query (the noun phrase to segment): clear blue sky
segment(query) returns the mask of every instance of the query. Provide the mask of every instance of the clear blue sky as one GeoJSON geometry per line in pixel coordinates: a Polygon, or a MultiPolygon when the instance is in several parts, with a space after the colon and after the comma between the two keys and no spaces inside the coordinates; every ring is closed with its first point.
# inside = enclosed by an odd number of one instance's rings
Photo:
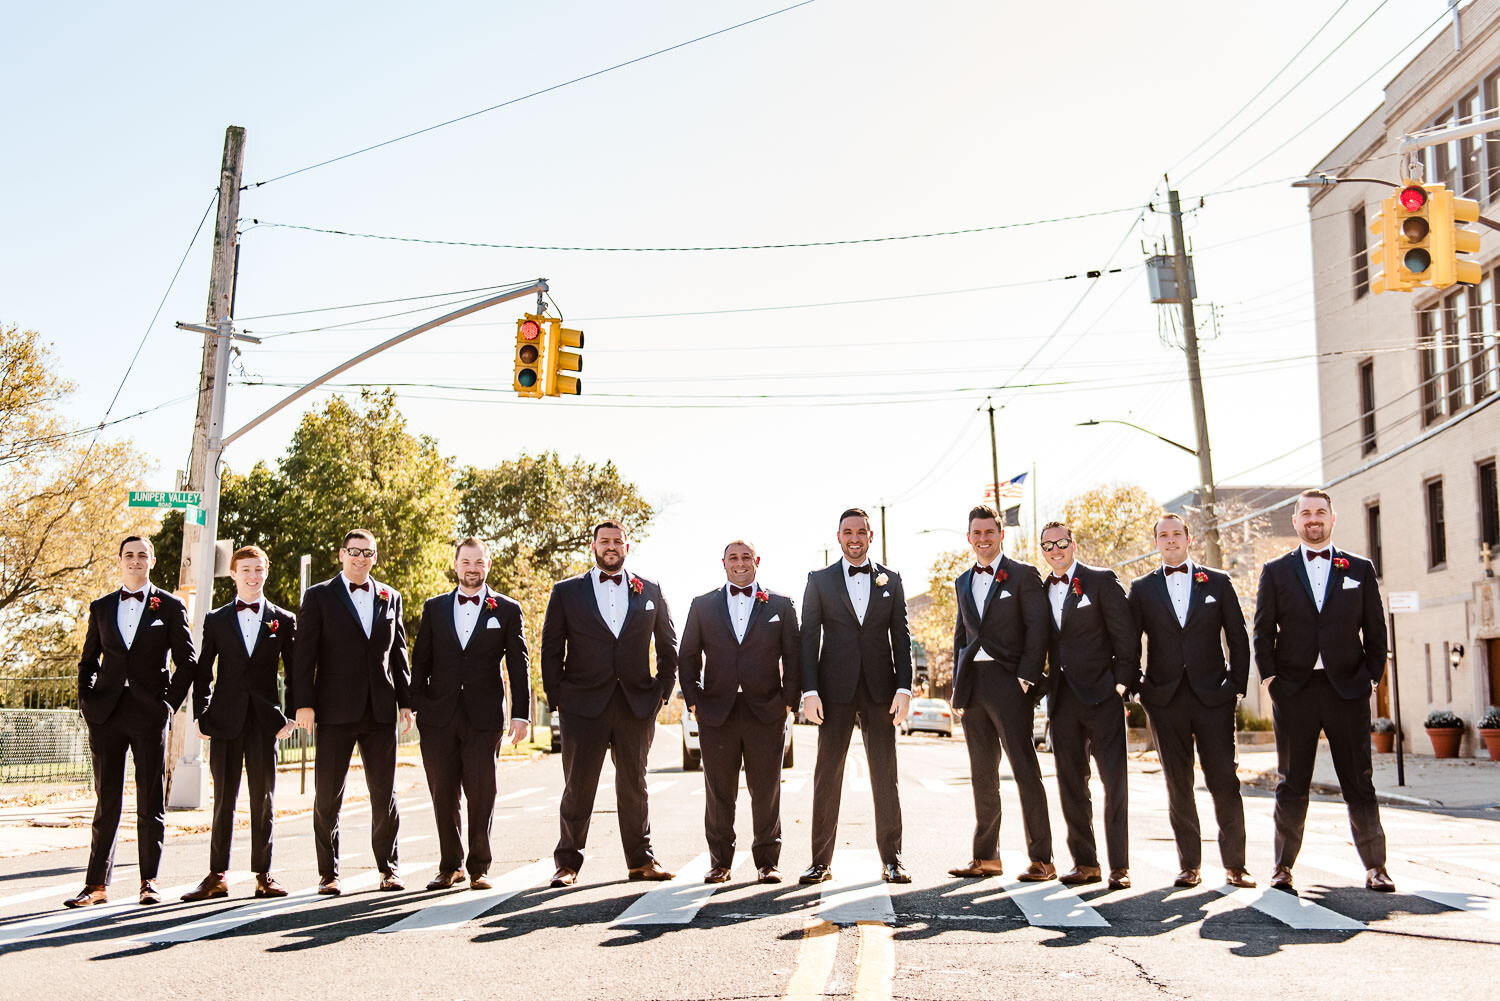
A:
{"type": "MultiPolygon", "coordinates": [[[[1134,211],[1163,192],[1164,170],[1183,191],[1201,298],[1218,304],[1221,323],[1203,355],[1216,468],[1221,482],[1312,482],[1320,476],[1306,196],[1288,187],[1378,104],[1382,85],[1446,23],[1444,1],[1138,5],[1089,1],[1064,7],[965,0],[821,0],[764,21],[410,140],[244,192],[237,312],[242,328],[265,335],[355,321],[351,327],[279,336],[244,351],[236,369],[267,386],[232,385],[228,425],[237,426],[299,382],[428,315],[368,319],[419,304],[256,319],[266,314],[460,290],[547,276],[559,308],[588,335],[583,398],[519,403],[508,393],[515,311],[505,307],[418,339],[340,381],[399,385],[404,413],[461,463],[485,464],[541,448],[614,461],[662,508],[657,528],[631,559],[638,572],[660,577],[677,603],[717,582],[723,541],[745,535],[761,545],[764,582],[795,593],[822,557],[843,506],[888,503],[890,562],[918,581],[950,532],[989,479],[985,392],[998,402],[1001,478],[1037,466],[1041,509],[1098,482],[1141,482],[1164,500],[1196,482],[1193,459],[1124,427],[1075,428],[1088,417],[1128,419],[1190,444],[1193,432],[1181,353],[1163,345],[1140,263],[1169,230],[1165,214],[1134,211]],[[251,220],[436,240],[608,247],[718,246],[846,240],[1023,223],[1089,213],[1093,218],[965,235],[814,248],[684,253],[524,251],[352,239],[253,224],[251,220]],[[1250,108],[1189,157],[1331,18],[1330,24],[1250,108]],[[1061,277],[1108,266],[1126,270],[1095,282],[1061,277]]],[[[538,3],[270,4],[28,5],[4,14],[8,87],[0,118],[9,149],[0,166],[0,321],[40,330],[79,389],[65,407],[75,422],[98,423],[144,336],[113,416],[166,406],[114,428],[157,461],[149,488],[166,489],[187,459],[201,342],[171,323],[204,320],[211,223],[195,242],[155,324],[147,327],[215,187],[225,126],[247,127],[245,181],[257,182],[770,12],[785,2],[538,3]]],[[[282,454],[297,412],[248,434],[225,458],[236,469],[282,454]]]]}

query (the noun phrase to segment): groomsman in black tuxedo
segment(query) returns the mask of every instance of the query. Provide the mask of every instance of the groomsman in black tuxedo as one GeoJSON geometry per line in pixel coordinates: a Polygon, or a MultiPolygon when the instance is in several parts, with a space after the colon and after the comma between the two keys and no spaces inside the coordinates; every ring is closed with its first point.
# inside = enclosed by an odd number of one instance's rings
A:
{"type": "Polygon", "coordinates": [[[1201,884],[1201,831],[1194,795],[1194,741],[1218,822],[1220,855],[1228,885],[1249,889],[1257,885],[1245,868],[1245,820],[1236,768],[1235,707],[1247,690],[1250,655],[1249,638],[1232,580],[1220,570],[1196,565],[1189,557],[1190,535],[1183,518],[1170,513],[1157,520],[1153,534],[1163,565],[1133,581],[1128,596],[1134,619],[1147,640],[1145,673],[1140,692],[1158,750],[1167,787],[1169,812],[1181,867],[1173,885],[1191,888],[1201,884]]]}
{"type": "Polygon", "coordinates": [[[606,750],[612,753],[616,774],[616,798],[621,838],[630,880],[669,880],[675,876],[658,864],[651,847],[646,775],[647,759],[655,730],[655,717],[672,692],[678,661],[676,632],[659,584],[624,570],[629,545],[622,524],[605,520],[593,528],[594,569],[554,585],[545,615],[542,642],[542,672],[545,697],[563,720],[562,760],[565,786],[560,806],[560,838],[554,853],[557,868],[550,884],[555,887],[573,886],[581,867],[599,778],[606,750]],[[654,642],[657,673],[652,673],[650,654],[654,642]]]}
{"type": "Polygon", "coordinates": [[[807,719],[820,726],[814,780],[812,863],[798,881],[810,885],[831,879],[831,863],[835,845],[845,762],[856,717],[861,728],[874,798],[877,846],[882,862],[882,879],[892,883],[910,883],[910,877],[901,861],[902,821],[897,780],[896,730],[910,710],[912,675],[911,652],[904,593],[898,573],[869,559],[869,548],[874,536],[866,511],[851,507],[841,515],[836,537],[844,555],[839,562],[809,574],[803,604],[802,652],[803,702],[807,719]]]}
{"type": "Polygon", "coordinates": [[[290,683],[286,684],[285,713],[278,695],[278,664],[283,666],[288,683],[292,678],[297,621],[292,613],[275,605],[263,594],[268,568],[268,555],[257,546],[246,546],[232,554],[230,574],[236,584],[237,598],[207,614],[194,683],[194,711],[200,731],[210,738],[210,764],[214,793],[209,873],[197,888],[181,897],[186,902],[228,896],[227,875],[242,766],[248,780],[251,827],[251,869],[256,875],[255,898],[282,897],[288,893],[271,874],[277,741],[295,730],[288,717],[295,713],[290,683]]]}
{"type": "Polygon", "coordinates": [[[300,636],[295,648],[293,694],[297,705],[295,725],[316,732],[314,839],[320,878],[318,894],[339,895],[339,819],[350,760],[358,745],[371,805],[373,858],[381,874],[380,890],[397,891],[406,888],[399,874],[397,840],[399,816],[394,790],[399,717],[402,734],[414,725],[410,697],[410,675],[401,594],[370,575],[378,556],[375,535],[361,528],[346,532],[340,552],[341,574],[307,588],[299,612],[300,636]]]}
{"type": "Polygon", "coordinates": [[[69,908],[104,903],[112,872],[116,837],[122,810],[127,754],[135,761],[140,904],[160,903],[157,878],[164,839],[167,729],[171,714],[182,704],[194,677],[195,655],[184,604],[173,595],[152,585],[147,577],[156,560],[150,541],[134,535],[121,542],[117,559],[122,587],[92,601],[79,670],[78,694],[80,711],[87,723],[97,799],[92,828],[90,855],[82,892],[64,902],[69,908]],[[169,678],[167,663],[169,656],[177,669],[169,678]]]}
{"type": "Polygon", "coordinates": [[[483,890],[492,886],[487,874],[492,858],[490,839],[497,791],[496,758],[506,732],[506,701],[501,672],[502,660],[510,691],[509,734],[512,745],[525,739],[529,731],[529,658],[523,631],[521,606],[509,597],[489,589],[485,582],[492,562],[485,542],[470,536],[456,544],[454,566],[458,588],[425,601],[412,658],[412,699],[419,725],[423,761],[433,801],[441,856],[437,876],[426,885],[428,890],[447,889],[465,880],[460,794],[467,800],[469,824],[467,866],[470,889],[483,890]]]}
{"type": "Polygon", "coordinates": [[[798,622],[791,598],[762,587],[757,580],[759,557],[751,544],[739,539],[727,544],[722,559],[728,583],[692,600],[679,650],[681,683],[687,710],[697,715],[706,792],[705,829],[711,857],[705,883],[725,882],[730,878],[735,846],[734,825],[741,764],[751,800],[753,823],[752,853],[759,883],[779,883],[781,763],[788,715],[799,701],[801,678],[798,622]]]}
{"type": "Polygon", "coordinates": [[[1017,878],[1027,883],[1056,878],[1047,801],[1033,738],[1033,709],[1043,683],[1049,612],[1041,578],[1035,568],[1008,558],[1002,551],[1004,530],[994,509],[979,505],[970,511],[967,537],[977,561],[955,581],[957,607],[953,647],[953,708],[961,714],[969,760],[976,818],[971,862],[948,871],[954,876],[972,878],[1002,874],[998,845],[1001,819],[999,768],[1003,752],[1008,757],[1020,797],[1029,864],[1017,878]]]}
{"type": "Polygon", "coordinates": [[[1123,698],[1139,673],[1140,633],[1132,617],[1125,591],[1113,570],[1084,565],[1076,560],[1076,545],[1068,524],[1053,521],[1044,526],[1039,542],[1051,571],[1046,581],[1051,623],[1048,654],[1051,677],[1049,710],[1059,792],[1074,869],[1059,879],[1072,887],[1101,881],[1089,786],[1089,759],[1091,755],[1104,787],[1104,818],[1111,890],[1129,888],[1127,758],[1123,698]]]}
{"type": "Polygon", "coordinates": [[[1396,887],[1386,869],[1386,843],[1372,779],[1369,699],[1385,670],[1388,634],[1375,571],[1369,560],[1331,545],[1335,517],[1331,497],[1322,490],[1305,490],[1296,501],[1292,521],[1301,545],[1265,565],[1260,576],[1253,630],[1255,661],[1262,678],[1269,681],[1278,758],[1278,783],[1276,789],[1273,888],[1292,890],[1292,870],[1301,848],[1320,731],[1327,736],[1332,759],[1349,815],[1355,846],[1366,869],[1366,888],[1379,892],[1393,892],[1396,887]]]}

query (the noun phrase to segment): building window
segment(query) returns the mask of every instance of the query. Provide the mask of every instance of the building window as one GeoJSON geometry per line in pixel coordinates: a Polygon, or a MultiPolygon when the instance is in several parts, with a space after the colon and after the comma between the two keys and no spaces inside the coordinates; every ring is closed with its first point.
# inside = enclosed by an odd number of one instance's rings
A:
{"type": "MultiPolygon", "coordinates": [[[[1486,133],[1484,143],[1487,161],[1488,183],[1484,201],[1488,203],[1500,196],[1500,137],[1495,133],[1486,133]]],[[[1487,118],[1500,114],[1500,70],[1485,78],[1482,89],[1487,118]]]]}
{"type": "Polygon", "coordinates": [[[1494,392],[1493,348],[1495,332],[1493,326],[1487,323],[1491,314],[1489,297],[1493,288],[1494,277],[1493,273],[1477,286],[1468,288],[1467,297],[1469,306],[1468,347],[1472,400],[1477,403],[1494,392]]]}
{"type": "MultiPolygon", "coordinates": [[[[1458,173],[1462,188],[1457,189],[1459,196],[1477,200],[1482,199],[1482,165],[1480,161],[1480,146],[1478,137],[1466,137],[1459,140],[1457,146],[1460,159],[1458,173]]],[[[1459,121],[1470,122],[1478,119],[1479,92],[1477,88],[1463,96],[1458,103],[1459,121]]]]}
{"type": "Polygon", "coordinates": [[[1422,419],[1424,426],[1436,423],[1442,416],[1440,384],[1441,378],[1438,368],[1437,357],[1438,344],[1435,326],[1437,314],[1432,308],[1419,312],[1419,348],[1421,383],[1422,419]]]}
{"type": "Polygon", "coordinates": [[[1380,507],[1378,503],[1367,505],[1366,512],[1367,554],[1372,563],[1377,576],[1383,577],[1383,562],[1380,513],[1380,507]]]}
{"type": "Polygon", "coordinates": [[[1446,535],[1442,478],[1429,480],[1425,485],[1428,534],[1429,570],[1441,569],[1446,563],[1446,535]]]}
{"type": "Polygon", "coordinates": [[[1497,469],[1496,460],[1492,459],[1478,466],[1481,544],[1487,544],[1492,554],[1500,556],[1500,486],[1497,486],[1497,469]]]}
{"type": "Polygon", "coordinates": [[[1352,255],[1354,286],[1354,299],[1360,299],[1369,293],[1369,258],[1368,251],[1366,213],[1365,207],[1361,205],[1353,211],[1351,220],[1352,228],[1352,255]]]}
{"type": "Polygon", "coordinates": [[[1361,427],[1361,442],[1362,456],[1376,451],[1375,397],[1374,376],[1374,358],[1363,360],[1358,366],[1359,400],[1361,427]]]}

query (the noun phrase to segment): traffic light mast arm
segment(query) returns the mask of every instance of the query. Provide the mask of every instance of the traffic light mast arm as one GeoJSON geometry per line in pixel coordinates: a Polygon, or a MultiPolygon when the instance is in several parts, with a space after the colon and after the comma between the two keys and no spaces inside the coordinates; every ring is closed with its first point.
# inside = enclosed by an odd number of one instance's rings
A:
{"type": "Polygon", "coordinates": [[[296,390],[237,430],[221,439],[220,450],[228,445],[298,399],[351,368],[368,359],[420,334],[457,319],[496,305],[532,294],[549,291],[546,279],[539,279],[529,285],[488,298],[461,308],[410,329],[375,346],[332,369],[296,390]]]}

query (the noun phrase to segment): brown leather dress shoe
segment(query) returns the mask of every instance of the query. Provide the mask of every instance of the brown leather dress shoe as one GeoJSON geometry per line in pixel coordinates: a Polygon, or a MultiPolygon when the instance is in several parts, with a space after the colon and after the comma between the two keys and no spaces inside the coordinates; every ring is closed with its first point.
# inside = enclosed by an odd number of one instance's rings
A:
{"type": "Polygon", "coordinates": [[[978,878],[1001,875],[1003,871],[1000,859],[976,859],[971,860],[966,866],[953,868],[948,871],[950,875],[963,878],[978,878]]]}
{"type": "Polygon", "coordinates": [[[1027,867],[1017,878],[1019,882],[1041,882],[1057,878],[1057,872],[1054,864],[1050,862],[1032,861],[1027,867]]]}
{"type": "Polygon", "coordinates": [[[141,880],[139,896],[139,903],[143,905],[152,905],[161,903],[162,898],[156,880],[152,879],[141,880]]]}
{"type": "Polygon", "coordinates": [[[1192,888],[1201,885],[1201,873],[1199,868],[1193,867],[1186,867],[1175,877],[1173,886],[1181,888],[1192,888]]]}
{"type": "Polygon", "coordinates": [[[628,878],[633,881],[641,880],[654,881],[664,881],[674,879],[675,874],[662,868],[656,860],[652,859],[642,866],[633,867],[628,870],[628,878]]]}
{"type": "Polygon", "coordinates": [[[256,888],[254,892],[254,898],[276,898],[288,896],[288,891],[268,872],[256,873],[256,888]]]}
{"type": "Polygon", "coordinates": [[[560,888],[572,886],[576,883],[578,874],[577,870],[562,866],[558,866],[549,884],[551,888],[560,888]]]}
{"type": "Polygon", "coordinates": [[[1225,883],[1238,888],[1255,888],[1257,883],[1244,868],[1231,868],[1225,870],[1225,883]]]}
{"type": "Polygon", "coordinates": [[[1275,866],[1270,881],[1270,888],[1278,890],[1294,890],[1292,871],[1288,866],[1275,866]]]}
{"type": "Polygon", "coordinates": [[[209,873],[200,883],[197,888],[181,896],[181,900],[187,902],[196,902],[214,898],[227,897],[229,892],[228,886],[224,879],[224,873],[209,873]]]}
{"type": "Polygon", "coordinates": [[[406,889],[404,881],[400,877],[398,873],[394,871],[382,874],[379,884],[378,889],[383,892],[393,892],[402,891],[406,889]]]}
{"type": "Polygon", "coordinates": [[[470,890],[488,890],[493,888],[493,884],[485,873],[472,874],[469,878],[470,890]]]}
{"type": "Polygon", "coordinates": [[[1112,869],[1109,874],[1108,887],[1112,890],[1121,890],[1130,888],[1132,884],[1128,869],[1122,868],[1120,869],[1112,869]]]}
{"type": "Polygon", "coordinates": [[[1367,889],[1376,892],[1395,892],[1396,887],[1392,878],[1383,865],[1367,869],[1365,885],[1367,889]]]}
{"type": "Polygon", "coordinates": [[[724,883],[730,880],[731,872],[731,868],[719,866],[713,866],[706,873],[703,880],[704,884],[709,884],[724,883]]]}
{"type": "Polygon", "coordinates": [[[341,889],[338,877],[334,876],[321,877],[318,886],[317,891],[318,895],[337,896],[341,894],[341,889]]]}
{"type": "Polygon", "coordinates": [[[814,863],[799,877],[799,885],[812,885],[831,880],[832,878],[830,866],[824,864],[814,863]]]}
{"type": "Polygon", "coordinates": [[[783,877],[779,870],[776,866],[767,866],[757,869],[757,882],[763,884],[778,884],[782,882],[783,877]]]}
{"type": "Polygon", "coordinates": [[[882,880],[887,883],[898,884],[909,884],[913,881],[907,870],[901,862],[889,862],[882,865],[882,880]]]}
{"type": "Polygon", "coordinates": [[[1059,882],[1067,886],[1078,886],[1101,882],[1101,870],[1099,866],[1090,866],[1076,865],[1073,870],[1059,877],[1059,882]]]}
{"type": "Polygon", "coordinates": [[[450,889],[457,884],[464,882],[466,878],[463,870],[440,870],[434,878],[426,884],[426,890],[431,891],[450,889]]]}
{"type": "Polygon", "coordinates": [[[73,897],[64,900],[64,906],[74,908],[107,903],[107,895],[105,885],[85,885],[82,891],[73,897]]]}

